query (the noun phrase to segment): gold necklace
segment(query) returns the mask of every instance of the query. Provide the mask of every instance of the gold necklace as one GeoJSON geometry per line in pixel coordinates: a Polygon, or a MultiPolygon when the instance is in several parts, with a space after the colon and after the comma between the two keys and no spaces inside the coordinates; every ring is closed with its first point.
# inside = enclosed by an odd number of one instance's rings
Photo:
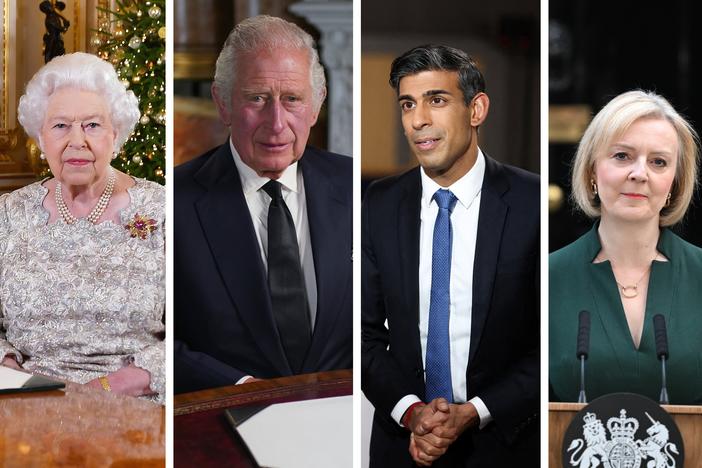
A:
{"type": "Polygon", "coordinates": [[[620,290],[621,295],[625,298],[634,298],[638,296],[638,285],[650,270],[652,263],[658,256],[657,252],[651,261],[651,262],[642,275],[636,283],[632,285],[623,285],[617,281],[615,275],[615,281],[620,290]]]}

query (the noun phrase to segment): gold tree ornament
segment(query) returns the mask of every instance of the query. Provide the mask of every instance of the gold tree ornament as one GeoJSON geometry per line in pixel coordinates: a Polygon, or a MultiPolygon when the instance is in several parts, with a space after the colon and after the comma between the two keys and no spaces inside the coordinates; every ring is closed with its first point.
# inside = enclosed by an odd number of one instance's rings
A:
{"type": "Polygon", "coordinates": [[[117,22],[115,26],[115,28],[112,34],[116,39],[121,39],[125,37],[125,31],[121,23],[117,22]]]}
{"type": "Polygon", "coordinates": [[[161,15],[161,10],[157,5],[153,5],[148,11],[148,15],[152,18],[154,19],[158,19],[161,15]]]}

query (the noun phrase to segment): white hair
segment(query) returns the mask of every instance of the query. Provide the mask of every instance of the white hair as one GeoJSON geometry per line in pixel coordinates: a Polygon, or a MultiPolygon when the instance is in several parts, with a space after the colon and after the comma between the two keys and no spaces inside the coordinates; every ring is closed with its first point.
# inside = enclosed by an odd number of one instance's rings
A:
{"type": "Polygon", "coordinates": [[[236,74],[236,64],[239,55],[263,50],[290,49],[307,50],[310,62],[310,80],[313,93],[313,103],[317,111],[320,109],[326,95],[326,84],[324,70],[320,62],[314,39],[306,32],[296,25],[280,18],[264,15],[259,15],[245,20],[238,24],[229,35],[217,59],[214,83],[217,93],[228,110],[231,106],[231,96],[236,74]]]}
{"type": "Polygon", "coordinates": [[[29,136],[38,141],[41,148],[41,129],[44,123],[49,97],[59,89],[70,88],[93,92],[100,95],[107,103],[113,128],[117,131],[113,149],[118,152],[133,130],[140,116],[138,100],[133,92],[124,88],[111,64],[94,55],[81,52],[77,52],[56,57],[40,69],[27,84],[25,93],[20,99],[18,109],[18,120],[29,136]]]}

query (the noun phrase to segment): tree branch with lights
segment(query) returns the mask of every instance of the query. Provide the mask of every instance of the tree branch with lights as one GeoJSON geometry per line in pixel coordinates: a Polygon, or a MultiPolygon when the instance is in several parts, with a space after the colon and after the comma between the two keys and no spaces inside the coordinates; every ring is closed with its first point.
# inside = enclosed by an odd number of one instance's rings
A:
{"type": "Polygon", "coordinates": [[[166,34],[165,21],[165,0],[138,1],[134,0],[116,0],[117,7],[116,11],[100,9],[107,15],[100,23],[91,40],[100,57],[112,63],[125,87],[131,89],[139,99],[141,117],[132,134],[113,163],[116,168],[128,174],[152,180],[163,184],[165,180],[165,41],[166,34]]]}

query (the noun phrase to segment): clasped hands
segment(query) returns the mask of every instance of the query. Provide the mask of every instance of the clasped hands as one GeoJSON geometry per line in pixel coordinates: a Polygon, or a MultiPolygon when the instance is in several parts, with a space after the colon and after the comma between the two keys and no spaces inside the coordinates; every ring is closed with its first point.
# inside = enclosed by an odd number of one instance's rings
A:
{"type": "Polygon", "coordinates": [[[473,403],[457,404],[449,404],[445,398],[437,398],[425,405],[417,405],[411,409],[412,413],[409,417],[407,428],[411,431],[409,451],[414,461],[421,466],[429,466],[446,452],[449,446],[467,429],[479,425],[479,417],[473,403]]]}

